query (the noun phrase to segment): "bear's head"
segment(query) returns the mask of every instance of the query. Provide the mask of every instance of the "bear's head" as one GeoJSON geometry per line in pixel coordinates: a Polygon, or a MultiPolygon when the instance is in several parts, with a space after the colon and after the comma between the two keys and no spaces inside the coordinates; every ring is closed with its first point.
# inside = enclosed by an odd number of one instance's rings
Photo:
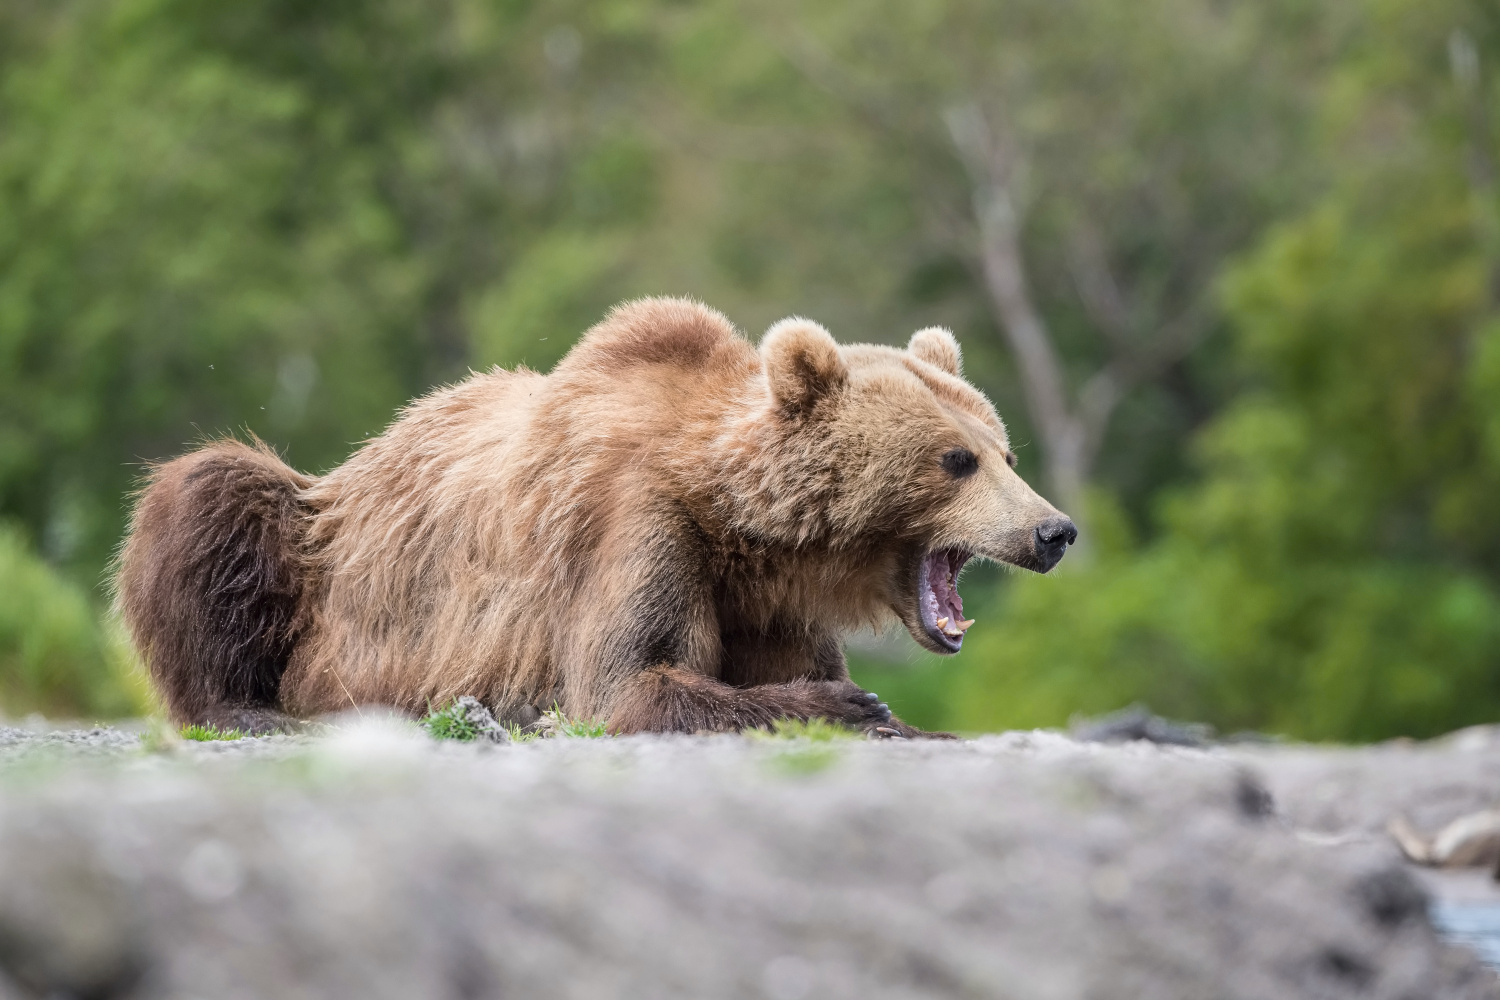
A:
{"type": "Polygon", "coordinates": [[[1078,535],[1072,522],[1029,487],[1015,470],[1016,459],[1002,422],[985,396],[962,378],[960,348],[950,332],[932,327],[915,333],[906,350],[870,345],[839,346],[822,326],[796,317],[773,325],[760,345],[771,422],[777,429],[780,494],[796,503],[804,537],[821,536],[828,545],[866,553],[876,570],[868,585],[883,592],[870,596],[891,609],[921,646],[940,654],[958,652],[968,627],[957,588],[958,575],[970,558],[980,557],[1044,574],[1055,566],[1078,535]]]}

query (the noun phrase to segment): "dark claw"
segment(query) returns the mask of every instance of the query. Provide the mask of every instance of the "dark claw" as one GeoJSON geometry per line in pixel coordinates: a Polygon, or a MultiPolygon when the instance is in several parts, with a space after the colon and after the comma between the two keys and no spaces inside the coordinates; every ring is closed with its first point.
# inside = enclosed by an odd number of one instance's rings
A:
{"type": "Polygon", "coordinates": [[[877,694],[873,692],[866,692],[862,695],[863,699],[871,703],[878,702],[879,698],[877,694]]]}
{"type": "Polygon", "coordinates": [[[881,726],[875,728],[872,732],[872,736],[878,739],[907,739],[894,728],[881,726]]]}
{"type": "Polygon", "coordinates": [[[880,703],[877,707],[878,710],[885,719],[889,718],[891,714],[888,704],[884,703],[880,703]]]}

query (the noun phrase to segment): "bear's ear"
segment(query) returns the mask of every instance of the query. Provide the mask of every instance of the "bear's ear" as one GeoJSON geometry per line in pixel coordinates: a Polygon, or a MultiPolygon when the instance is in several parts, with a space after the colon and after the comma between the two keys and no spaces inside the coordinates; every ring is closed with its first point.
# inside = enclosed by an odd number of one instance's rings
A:
{"type": "Polygon", "coordinates": [[[820,399],[841,387],[848,378],[848,370],[836,343],[826,329],[814,322],[794,316],[772,326],[761,341],[760,350],[772,396],[783,411],[792,416],[803,415],[820,399]]]}
{"type": "Polygon", "coordinates": [[[917,331],[910,340],[908,350],[914,357],[954,376],[961,376],[961,355],[959,346],[953,334],[946,329],[939,327],[931,327],[917,331]]]}

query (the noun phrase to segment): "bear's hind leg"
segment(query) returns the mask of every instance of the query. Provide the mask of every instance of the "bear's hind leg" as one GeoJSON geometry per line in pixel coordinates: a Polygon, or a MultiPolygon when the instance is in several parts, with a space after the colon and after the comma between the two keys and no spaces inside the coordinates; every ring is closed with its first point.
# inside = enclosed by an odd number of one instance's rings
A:
{"type": "Polygon", "coordinates": [[[609,720],[609,731],[618,734],[642,732],[733,732],[745,729],[770,727],[776,720],[824,718],[867,731],[885,728],[895,730],[894,735],[906,735],[908,727],[893,718],[888,707],[848,680],[802,680],[737,688],[696,672],[668,666],[657,666],[642,671],[621,691],[609,720]]]}
{"type": "Polygon", "coordinates": [[[225,439],[156,468],[134,511],[130,533],[120,558],[116,597],[123,617],[173,720],[259,733],[290,728],[288,718],[279,711],[279,685],[297,637],[296,619],[303,573],[300,551],[306,513],[299,495],[311,482],[288,467],[269,448],[225,439]]]}

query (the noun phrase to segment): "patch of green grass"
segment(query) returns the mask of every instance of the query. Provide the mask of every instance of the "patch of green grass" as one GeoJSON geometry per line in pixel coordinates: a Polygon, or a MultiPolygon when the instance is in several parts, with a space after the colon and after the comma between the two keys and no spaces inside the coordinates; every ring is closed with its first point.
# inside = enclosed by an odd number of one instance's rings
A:
{"type": "Polygon", "coordinates": [[[569,719],[555,702],[553,708],[547,712],[545,718],[550,720],[550,735],[568,738],[601,738],[610,736],[606,721],[598,719],[569,719]]]}
{"type": "Polygon", "coordinates": [[[430,711],[419,723],[426,732],[435,739],[470,742],[478,739],[484,732],[480,725],[468,718],[468,707],[455,700],[439,709],[430,711]]]}
{"type": "Polygon", "coordinates": [[[769,740],[804,740],[814,742],[825,742],[863,739],[861,732],[842,724],[818,716],[806,721],[788,718],[775,720],[770,729],[754,729],[745,731],[745,735],[754,739],[769,740]]]}
{"type": "Polygon", "coordinates": [[[828,769],[838,762],[842,752],[833,744],[864,738],[858,730],[824,718],[814,718],[809,720],[783,719],[776,720],[769,729],[745,730],[745,735],[753,739],[777,745],[783,748],[768,759],[767,765],[771,770],[787,776],[800,777],[815,774],[828,769]]]}
{"type": "MultiPolygon", "coordinates": [[[[508,733],[511,741],[522,743],[553,737],[574,738],[602,738],[610,735],[605,720],[587,718],[569,719],[556,703],[534,726],[523,727],[515,723],[499,723],[508,733]]],[[[470,714],[472,705],[466,706],[458,699],[440,709],[432,710],[419,723],[433,738],[462,741],[471,741],[484,737],[488,727],[476,721],[470,714]]]]}
{"type": "Polygon", "coordinates": [[[839,751],[828,745],[811,745],[802,748],[790,749],[772,756],[768,764],[773,770],[786,775],[797,777],[812,775],[828,769],[838,762],[841,755],[839,751]]]}
{"type": "Polygon", "coordinates": [[[213,725],[188,724],[180,728],[179,734],[183,739],[202,742],[228,740],[238,740],[246,737],[251,734],[237,728],[225,730],[213,725]]]}

